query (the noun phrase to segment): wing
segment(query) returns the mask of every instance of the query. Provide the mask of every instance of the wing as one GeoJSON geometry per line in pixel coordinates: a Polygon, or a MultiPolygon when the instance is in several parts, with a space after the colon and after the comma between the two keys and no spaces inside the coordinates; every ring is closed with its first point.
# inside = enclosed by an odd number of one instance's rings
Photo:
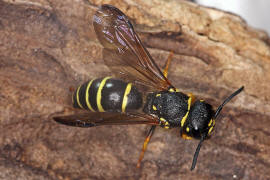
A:
{"type": "Polygon", "coordinates": [[[131,113],[126,113],[106,112],[101,113],[99,112],[90,112],[86,111],[86,112],[69,115],[63,116],[54,116],[53,119],[57,122],[61,124],[72,126],[81,127],[91,127],[103,125],[118,125],[137,124],[142,124],[159,125],[159,121],[156,117],[149,115],[145,114],[131,113]]]}
{"type": "Polygon", "coordinates": [[[103,54],[105,63],[117,77],[121,77],[120,78],[141,86],[144,86],[144,90],[152,91],[163,90],[168,90],[169,87],[173,87],[166,77],[163,74],[157,65],[152,58],[147,50],[142,44],[138,36],[135,32],[132,25],[126,16],[118,9],[110,5],[102,5],[96,13],[93,18],[93,23],[96,34],[100,42],[104,46],[103,54]]]}

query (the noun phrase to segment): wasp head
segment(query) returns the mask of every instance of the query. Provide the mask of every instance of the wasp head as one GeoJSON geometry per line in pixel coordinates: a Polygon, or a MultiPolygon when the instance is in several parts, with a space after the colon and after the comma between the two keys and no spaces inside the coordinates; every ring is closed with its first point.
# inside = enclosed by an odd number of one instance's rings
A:
{"type": "Polygon", "coordinates": [[[212,133],[215,126],[215,121],[220,113],[225,104],[226,104],[234,97],[241,92],[244,88],[245,87],[241,87],[224,100],[224,102],[218,107],[216,111],[214,111],[211,105],[207,103],[202,100],[195,101],[195,103],[191,106],[190,111],[185,124],[181,130],[181,136],[187,139],[191,138],[200,139],[200,141],[198,145],[193,158],[193,162],[191,168],[192,171],[195,167],[196,163],[202,143],[205,139],[209,138],[212,133]]]}
{"type": "Polygon", "coordinates": [[[202,100],[198,100],[192,105],[188,116],[186,120],[185,126],[181,129],[182,137],[183,135],[189,138],[201,139],[202,137],[207,138],[212,132],[215,124],[215,120],[213,118],[215,113],[211,105],[202,100]]]}

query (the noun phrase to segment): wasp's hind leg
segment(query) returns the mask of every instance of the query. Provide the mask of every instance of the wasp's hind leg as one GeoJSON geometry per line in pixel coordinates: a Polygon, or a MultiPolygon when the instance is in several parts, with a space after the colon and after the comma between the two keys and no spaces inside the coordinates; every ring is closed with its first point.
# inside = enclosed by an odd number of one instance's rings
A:
{"type": "Polygon", "coordinates": [[[167,79],[168,71],[173,55],[173,52],[171,51],[167,59],[163,72],[164,75],[167,79]]]}
{"type": "Polygon", "coordinates": [[[137,168],[139,168],[142,160],[144,156],[144,154],[147,148],[147,146],[151,138],[154,133],[156,126],[152,126],[149,131],[147,136],[143,144],[142,150],[138,161],[137,164],[137,168]]]}
{"type": "MultiPolygon", "coordinates": [[[[172,59],[174,53],[171,51],[169,55],[165,65],[164,68],[163,73],[166,78],[167,78],[168,74],[168,70],[172,59]]],[[[187,93],[187,94],[191,99],[191,104],[193,104],[195,100],[195,96],[191,93],[187,93]]],[[[176,92],[179,92],[179,89],[176,89],[176,92]]]]}
{"type": "MultiPolygon", "coordinates": [[[[147,148],[147,146],[150,140],[154,133],[156,126],[152,126],[149,131],[147,137],[146,137],[144,142],[143,145],[141,153],[139,159],[137,163],[137,168],[139,168],[142,160],[144,156],[144,154],[147,148]]],[[[167,59],[166,63],[164,67],[163,73],[166,78],[167,78],[168,72],[169,67],[173,56],[173,52],[171,51],[167,59]]]]}

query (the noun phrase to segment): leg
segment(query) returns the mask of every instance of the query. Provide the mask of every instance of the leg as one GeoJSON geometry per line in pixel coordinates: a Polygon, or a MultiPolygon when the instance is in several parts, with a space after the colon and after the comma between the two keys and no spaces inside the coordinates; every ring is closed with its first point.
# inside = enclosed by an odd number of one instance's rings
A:
{"type": "Polygon", "coordinates": [[[167,79],[168,71],[173,55],[173,52],[171,51],[166,62],[163,72],[164,75],[167,79]]]}
{"type": "MultiPolygon", "coordinates": [[[[174,53],[172,52],[174,51],[171,51],[166,62],[163,72],[164,75],[167,79],[168,74],[168,70],[172,59],[174,53]]],[[[175,92],[180,92],[179,89],[175,88],[171,88],[173,89],[169,89],[169,91],[173,92],[177,91],[175,92]]]]}
{"type": "Polygon", "coordinates": [[[154,133],[156,126],[152,126],[148,133],[148,134],[144,142],[143,146],[139,159],[137,163],[137,168],[139,168],[142,160],[144,156],[144,152],[146,151],[148,142],[149,142],[151,138],[154,133]]]}

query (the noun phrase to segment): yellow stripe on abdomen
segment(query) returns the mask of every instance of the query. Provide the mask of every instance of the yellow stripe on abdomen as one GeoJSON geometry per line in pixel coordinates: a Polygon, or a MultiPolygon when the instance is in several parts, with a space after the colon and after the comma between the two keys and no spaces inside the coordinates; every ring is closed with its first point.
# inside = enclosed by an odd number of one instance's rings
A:
{"type": "Polygon", "coordinates": [[[86,100],[85,98],[87,106],[89,109],[90,110],[94,112],[96,111],[92,108],[90,101],[89,103],[89,90],[93,81],[94,81],[94,79],[90,81],[87,86],[85,93],[87,94],[85,96],[86,100]]]}
{"type": "Polygon", "coordinates": [[[128,100],[128,96],[130,92],[132,87],[132,83],[128,83],[127,87],[126,87],[123,99],[122,106],[122,112],[125,112],[128,100]]]}
{"type": "Polygon", "coordinates": [[[102,106],[101,104],[101,100],[102,96],[101,92],[106,83],[107,80],[111,78],[112,77],[107,77],[103,79],[100,84],[98,89],[97,94],[96,100],[97,106],[99,112],[105,112],[105,111],[102,106]]]}
{"type": "Polygon", "coordinates": [[[79,106],[79,107],[83,109],[83,107],[80,102],[79,96],[79,92],[81,87],[80,85],[77,89],[76,96],[77,103],[79,106]]]}

